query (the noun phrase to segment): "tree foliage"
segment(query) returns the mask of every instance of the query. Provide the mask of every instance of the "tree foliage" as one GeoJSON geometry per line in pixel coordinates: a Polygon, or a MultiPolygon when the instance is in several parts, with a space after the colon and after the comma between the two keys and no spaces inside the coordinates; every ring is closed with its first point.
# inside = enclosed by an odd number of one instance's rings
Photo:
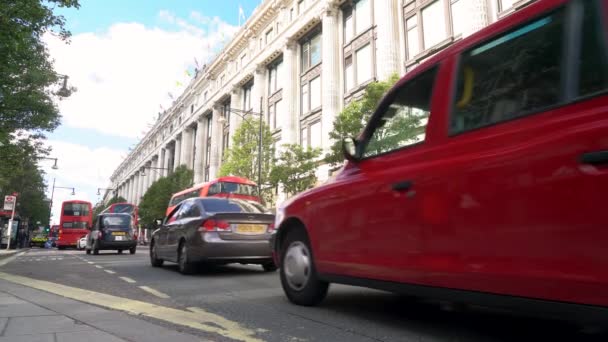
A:
{"type": "Polygon", "coordinates": [[[270,181],[273,186],[282,186],[284,192],[289,196],[293,195],[313,187],[317,180],[315,172],[317,165],[316,161],[321,154],[321,149],[316,149],[304,148],[298,144],[285,144],[270,173],[270,181]]]}
{"type": "Polygon", "coordinates": [[[399,78],[397,74],[393,74],[385,81],[377,81],[369,84],[366,89],[362,97],[349,103],[337,116],[334,121],[334,128],[329,134],[330,138],[333,142],[329,152],[325,157],[326,162],[333,166],[340,164],[344,161],[342,150],[342,141],[344,138],[356,136],[362,131],[369,119],[384,96],[391,87],[397,82],[399,78]]]}
{"type": "Polygon", "coordinates": [[[41,131],[50,131],[57,127],[60,118],[57,107],[53,101],[53,85],[58,86],[58,76],[55,72],[45,44],[42,39],[44,34],[49,33],[57,36],[66,42],[71,33],[65,29],[65,20],[63,16],[53,14],[53,8],[58,7],[79,7],[78,0],[28,0],[12,1],[0,0],[0,142],[7,144],[11,134],[18,130],[41,131]]]}
{"type": "MultiPolygon", "coordinates": [[[[220,170],[220,175],[225,176],[230,175],[247,178],[257,183],[258,179],[259,141],[259,123],[258,119],[245,119],[236,130],[230,148],[225,153],[225,158],[220,170]]],[[[273,147],[273,139],[269,127],[263,123],[262,136],[262,169],[261,186],[270,183],[270,172],[272,167],[274,154],[273,147]]]]}
{"type": "Polygon", "coordinates": [[[148,189],[144,195],[139,205],[139,212],[142,224],[147,225],[153,224],[155,220],[164,217],[172,194],[180,191],[192,186],[193,175],[193,171],[188,169],[185,165],[181,165],[172,173],[167,177],[161,178],[154,182],[148,189]]]}
{"type": "Polygon", "coordinates": [[[29,136],[23,133],[14,136],[12,144],[5,145],[0,147],[2,158],[0,164],[0,196],[8,195],[15,192],[19,194],[17,200],[17,211],[22,218],[29,218],[30,222],[35,222],[39,221],[43,224],[48,224],[50,213],[49,203],[45,197],[46,186],[44,182],[44,173],[38,166],[38,156],[42,156],[47,154],[48,150],[44,148],[41,141],[34,136],[29,136]]]}

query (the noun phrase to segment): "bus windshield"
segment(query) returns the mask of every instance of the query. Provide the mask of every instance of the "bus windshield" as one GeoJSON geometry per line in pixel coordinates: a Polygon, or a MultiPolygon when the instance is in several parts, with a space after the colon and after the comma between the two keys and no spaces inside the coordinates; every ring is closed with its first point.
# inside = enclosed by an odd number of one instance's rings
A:
{"type": "Polygon", "coordinates": [[[89,207],[87,204],[81,203],[65,203],[63,207],[63,215],[68,216],[88,216],[89,214],[89,207]]]}
{"type": "Polygon", "coordinates": [[[223,193],[252,196],[256,196],[256,186],[248,184],[239,183],[231,182],[219,182],[210,186],[208,194],[211,195],[223,193]]]}
{"type": "Polygon", "coordinates": [[[134,206],[130,204],[114,204],[112,212],[115,213],[125,213],[132,214],[134,209],[134,206]]]}

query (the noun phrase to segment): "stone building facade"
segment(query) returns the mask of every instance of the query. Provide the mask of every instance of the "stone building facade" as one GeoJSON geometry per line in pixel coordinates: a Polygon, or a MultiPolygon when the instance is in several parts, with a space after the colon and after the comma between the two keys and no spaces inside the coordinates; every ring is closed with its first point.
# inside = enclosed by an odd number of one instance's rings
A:
{"type": "MultiPolygon", "coordinates": [[[[329,148],[329,135],[335,117],[347,102],[359,94],[372,81],[385,79],[394,72],[403,75],[434,53],[494,22],[527,4],[529,0],[264,0],[235,36],[211,64],[199,71],[183,93],[155,124],[112,174],[111,187],[117,194],[136,204],[154,181],[183,164],[194,171],[194,184],[217,178],[224,151],[230,146],[232,136],[242,120],[238,115],[231,114],[230,109],[261,112],[272,131],[276,147],[292,142],[313,147],[329,148]]],[[[317,172],[320,179],[328,178],[329,168],[321,166],[317,172]]]]}

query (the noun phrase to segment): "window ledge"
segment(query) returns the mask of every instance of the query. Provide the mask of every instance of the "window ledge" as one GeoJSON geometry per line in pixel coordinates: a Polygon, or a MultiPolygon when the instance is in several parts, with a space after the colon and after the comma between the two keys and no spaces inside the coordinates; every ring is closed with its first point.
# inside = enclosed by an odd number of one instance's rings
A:
{"type": "Polygon", "coordinates": [[[453,36],[448,37],[439,43],[431,47],[416,55],[405,63],[406,66],[409,66],[413,64],[418,63],[432,55],[444,49],[450,45],[458,39],[460,35],[455,37],[453,36]]]}

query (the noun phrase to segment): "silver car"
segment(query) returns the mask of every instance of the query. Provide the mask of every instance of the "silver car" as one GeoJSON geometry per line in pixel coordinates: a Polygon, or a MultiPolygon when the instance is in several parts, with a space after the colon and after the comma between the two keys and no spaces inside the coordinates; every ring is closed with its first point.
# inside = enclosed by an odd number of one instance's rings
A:
{"type": "Polygon", "coordinates": [[[274,215],[258,204],[238,199],[206,197],[188,199],[179,203],[165,219],[160,228],[153,232],[150,247],[150,260],[153,267],[161,267],[164,261],[178,262],[180,272],[185,274],[192,273],[196,263],[204,263],[225,264],[229,263],[256,264],[262,265],[263,269],[268,272],[275,271],[276,267],[273,261],[270,243],[270,239],[274,234],[274,215]]]}

